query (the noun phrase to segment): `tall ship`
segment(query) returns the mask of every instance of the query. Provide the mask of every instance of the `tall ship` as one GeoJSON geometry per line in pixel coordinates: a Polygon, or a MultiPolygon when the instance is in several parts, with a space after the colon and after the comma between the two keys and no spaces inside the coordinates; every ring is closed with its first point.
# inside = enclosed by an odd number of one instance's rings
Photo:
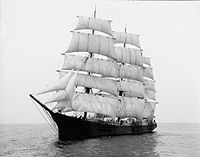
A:
{"type": "Polygon", "coordinates": [[[72,38],[67,50],[63,53],[64,61],[60,70],[57,70],[59,77],[55,82],[49,85],[36,94],[29,95],[44,111],[49,123],[58,134],[59,139],[64,140],[90,138],[104,136],[129,135],[151,133],[157,126],[154,115],[154,111],[157,103],[155,97],[155,87],[152,69],[149,57],[143,56],[143,51],[140,45],[139,35],[127,32],[127,28],[121,32],[111,30],[111,20],[96,18],[96,8],[94,12],[94,17],[77,16],[78,20],[76,27],[72,33],[72,38]],[[47,96],[47,100],[41,100],[40,96],[47,96]],[[50,97],[47,93],[52,93],[50,97]]]}

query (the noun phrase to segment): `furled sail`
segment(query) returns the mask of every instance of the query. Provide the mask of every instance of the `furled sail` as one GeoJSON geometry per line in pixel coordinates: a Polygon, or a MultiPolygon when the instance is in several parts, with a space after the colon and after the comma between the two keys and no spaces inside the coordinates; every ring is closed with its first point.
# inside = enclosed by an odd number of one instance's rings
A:
{"type": "Polygon", "coordinates": [[[98,54],[103,55],[107,57],[109,57],[113,59],[116,59],[114,47],[114,42],[112,38],[102,36],[98,35],[89,34],[87,33],[73,32],[73,34],[71,42],[66,52],[66,53],[75,52],[89,52],[98,54]]]}
{"type": "Polygon", "coordinates": [[[84,93],[84,94],[78,93],[80,94],[74,94],[74,98],[73,99],[72,104],[67,103],[66,104],[65,99],[59,100],[57,106],[56,104],[55,108],[61,108],[65,107],[66,108],[62,111],[74,111],[87,112],[98,113],[106,115],[113,117],[122,117],[120,118],[129,117],[134,117],[138,119],[142,119],[143,115],[144,105],[144,101],[143,99],[131,98],[124,97],[120,100],[117,99],[112,97],[106,96],[93,95],[84,93]]]}
{"type": "Polygon", "coordinates": [[[137,34],[127,33],[121,32],[117,32],[113,31],[113,38],[117,39],[115,41],[115,43],[124,43],[133,45],[139,48],[141,48],[139,40],[139,35],[137,34]]]}
{"type": "Polygon", "coordinates": [[[156,101],[155,92],[154,90],[145,90],[145,97],[149,99],[151,99],[155,101],[156,101]]]}
{"type": "Polygon", "coordinates": [[[145,77],[149,78],[153,80],[154,79],[153,74],[153,72],[151,67],[144,67],[143,69],[143,73],[144,77],[145,77]]]}
{"type": "Polygon", "coordinates": [[[145,102],[144,110],[143,115],[143,117],[149,119],[147,120],[152,120],[154,116],[155,106],[156,108],[156,102],[145,102]]]}
{"type": "Polygon", "coordinates": [[[143,57],[143,63],[147,65],[151,66],[150,57],[143,57]]]}
{"type": "Polygon", "coordinates": [[[78,18],[78,22],[76,27],[75,30],[88,29],[99,31],[107,34],[112,36],[111,26],[111,22],[110,20],[106,20],[98,18],[87,17],[79,16],[78,18]]]}
{"type": "Polygon", "coordinates": [[[121,63],[127,63],[140,66],[143,67],[142,51],[140,50],[139,50],[132,48],[116,47],[115,48],[115,52],[116,60],[121,63]]]}
{"type": "Polygon", "coordinates": [[[155,86],[154,81],[146,79],[144,79],[144,85],[146,90],[155,90],[155,86]]]}
{"type": "Polygon", "coordinates": [[[65,55],[65,58],[64,63],[62,67],[62,70],[71,70],[71,69],[83,71],[100,74],[104,76],[104,77],[125,78],[131,79],[139,81],[143,81],[143,72],[142,68],[134,66],[123,65],[119,65],[115,62],[110,60],[106,60],[94,58],[90,58],[82,56],[65,55]]]}

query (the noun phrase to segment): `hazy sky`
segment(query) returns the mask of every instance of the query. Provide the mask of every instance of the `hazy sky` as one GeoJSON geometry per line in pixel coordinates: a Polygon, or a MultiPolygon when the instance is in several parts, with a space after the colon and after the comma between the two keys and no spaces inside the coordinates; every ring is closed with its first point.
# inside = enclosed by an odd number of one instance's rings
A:
{"type": "Polygon", "coordinates": [[[127,24],[127,31],[140,34],[141,45],[144,50],[144,56],[150,56],[151,58],[156,85],[157,92],[156,96],[159,103],[156,108],[155,114],[157,122],[200,122],[200,65],[199,61],[200,57],[200,2],[148,2],[102,1],[84,1],[84,3],[80,1],[48,0],[34,0],[30,1],[24,0],[1,0],[1,40],[0,63],[0,123],[33,123],[44,122],[43,118],[38,111],[28,96],[28,94],[37,92],[57,77],[56,70],[60,68],[63,62],[63,58],[60,54],[66,50],[71,38],[71,31],[75,27],[77,20],[76,16],[93,16],[94,7],[96,3],[97,11],[97,17],[113,20],[112,25],[113,30],[120,31],[124,31],[125,24],[127,24]]]}

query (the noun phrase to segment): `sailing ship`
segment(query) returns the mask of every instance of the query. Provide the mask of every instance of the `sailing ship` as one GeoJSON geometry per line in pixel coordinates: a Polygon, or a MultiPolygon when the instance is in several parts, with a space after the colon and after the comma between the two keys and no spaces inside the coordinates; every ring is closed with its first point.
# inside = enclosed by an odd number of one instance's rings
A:
{"type": "Polygon", "coordinates": [[[104,136],[129,135],[147,133],[151,133],[157,126],[154,117],[154,111],[157,103],[155,97],[155,89],[153,73],[149,57],[143,57],[143,51],[141,48],[138,34],[128,33],[125,26],[125,32],[119,32],[111,30],[111,20],[96,18],[96,8],[94,12],[94,17],[90,17],[78,16],[77,26],[72,33],[72,38],[68,48],[64,54],[64,62],[62,67],[59,71],[59,78],[54,83],[49,85],[37,94],[30,94],[31,98],[40,105],[50,119],[50,125],[56,128],[60,139],[64,140],[86,138],[90,138],[104,136]],[[39,95],[43,95],[52,92],[54,95],[44,102],[38,99],[39,95]]]}

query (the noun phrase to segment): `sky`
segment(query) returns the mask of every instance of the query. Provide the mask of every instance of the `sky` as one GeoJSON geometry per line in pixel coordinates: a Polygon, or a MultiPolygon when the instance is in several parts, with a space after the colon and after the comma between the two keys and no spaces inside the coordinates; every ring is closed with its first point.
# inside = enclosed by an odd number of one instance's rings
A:
{"type": "Polygon", "coordinates": [[[29,97],[29,93],[35,93],[42,89],[45,85],[56,79],[58,75],[55,70],[60,69],[63,62],[63,56],[59,54],[66,51],[71,39],[71,31],[75,28],[77,21],[77,16],[93,16],[94,7],[96,3],[97,18],[108,19],[112,20],[112,29],[116,31],[124,31],[125,24],[127,27],[127,32],[140,34],[140,42],[144,51],[142,55],[150,57],[156,82],[156,96],[158,103],[155,111],[156,121],[160,123],[167,122],[200,122],[200,65],[199,61],[200,55],[200,2],[162,2],[120,1],[84,1],[46,0],[1,0],[1,16],[0,21],[1,25],[0,54],[0,123],[46,123],[38,111],[29,97]]]}

